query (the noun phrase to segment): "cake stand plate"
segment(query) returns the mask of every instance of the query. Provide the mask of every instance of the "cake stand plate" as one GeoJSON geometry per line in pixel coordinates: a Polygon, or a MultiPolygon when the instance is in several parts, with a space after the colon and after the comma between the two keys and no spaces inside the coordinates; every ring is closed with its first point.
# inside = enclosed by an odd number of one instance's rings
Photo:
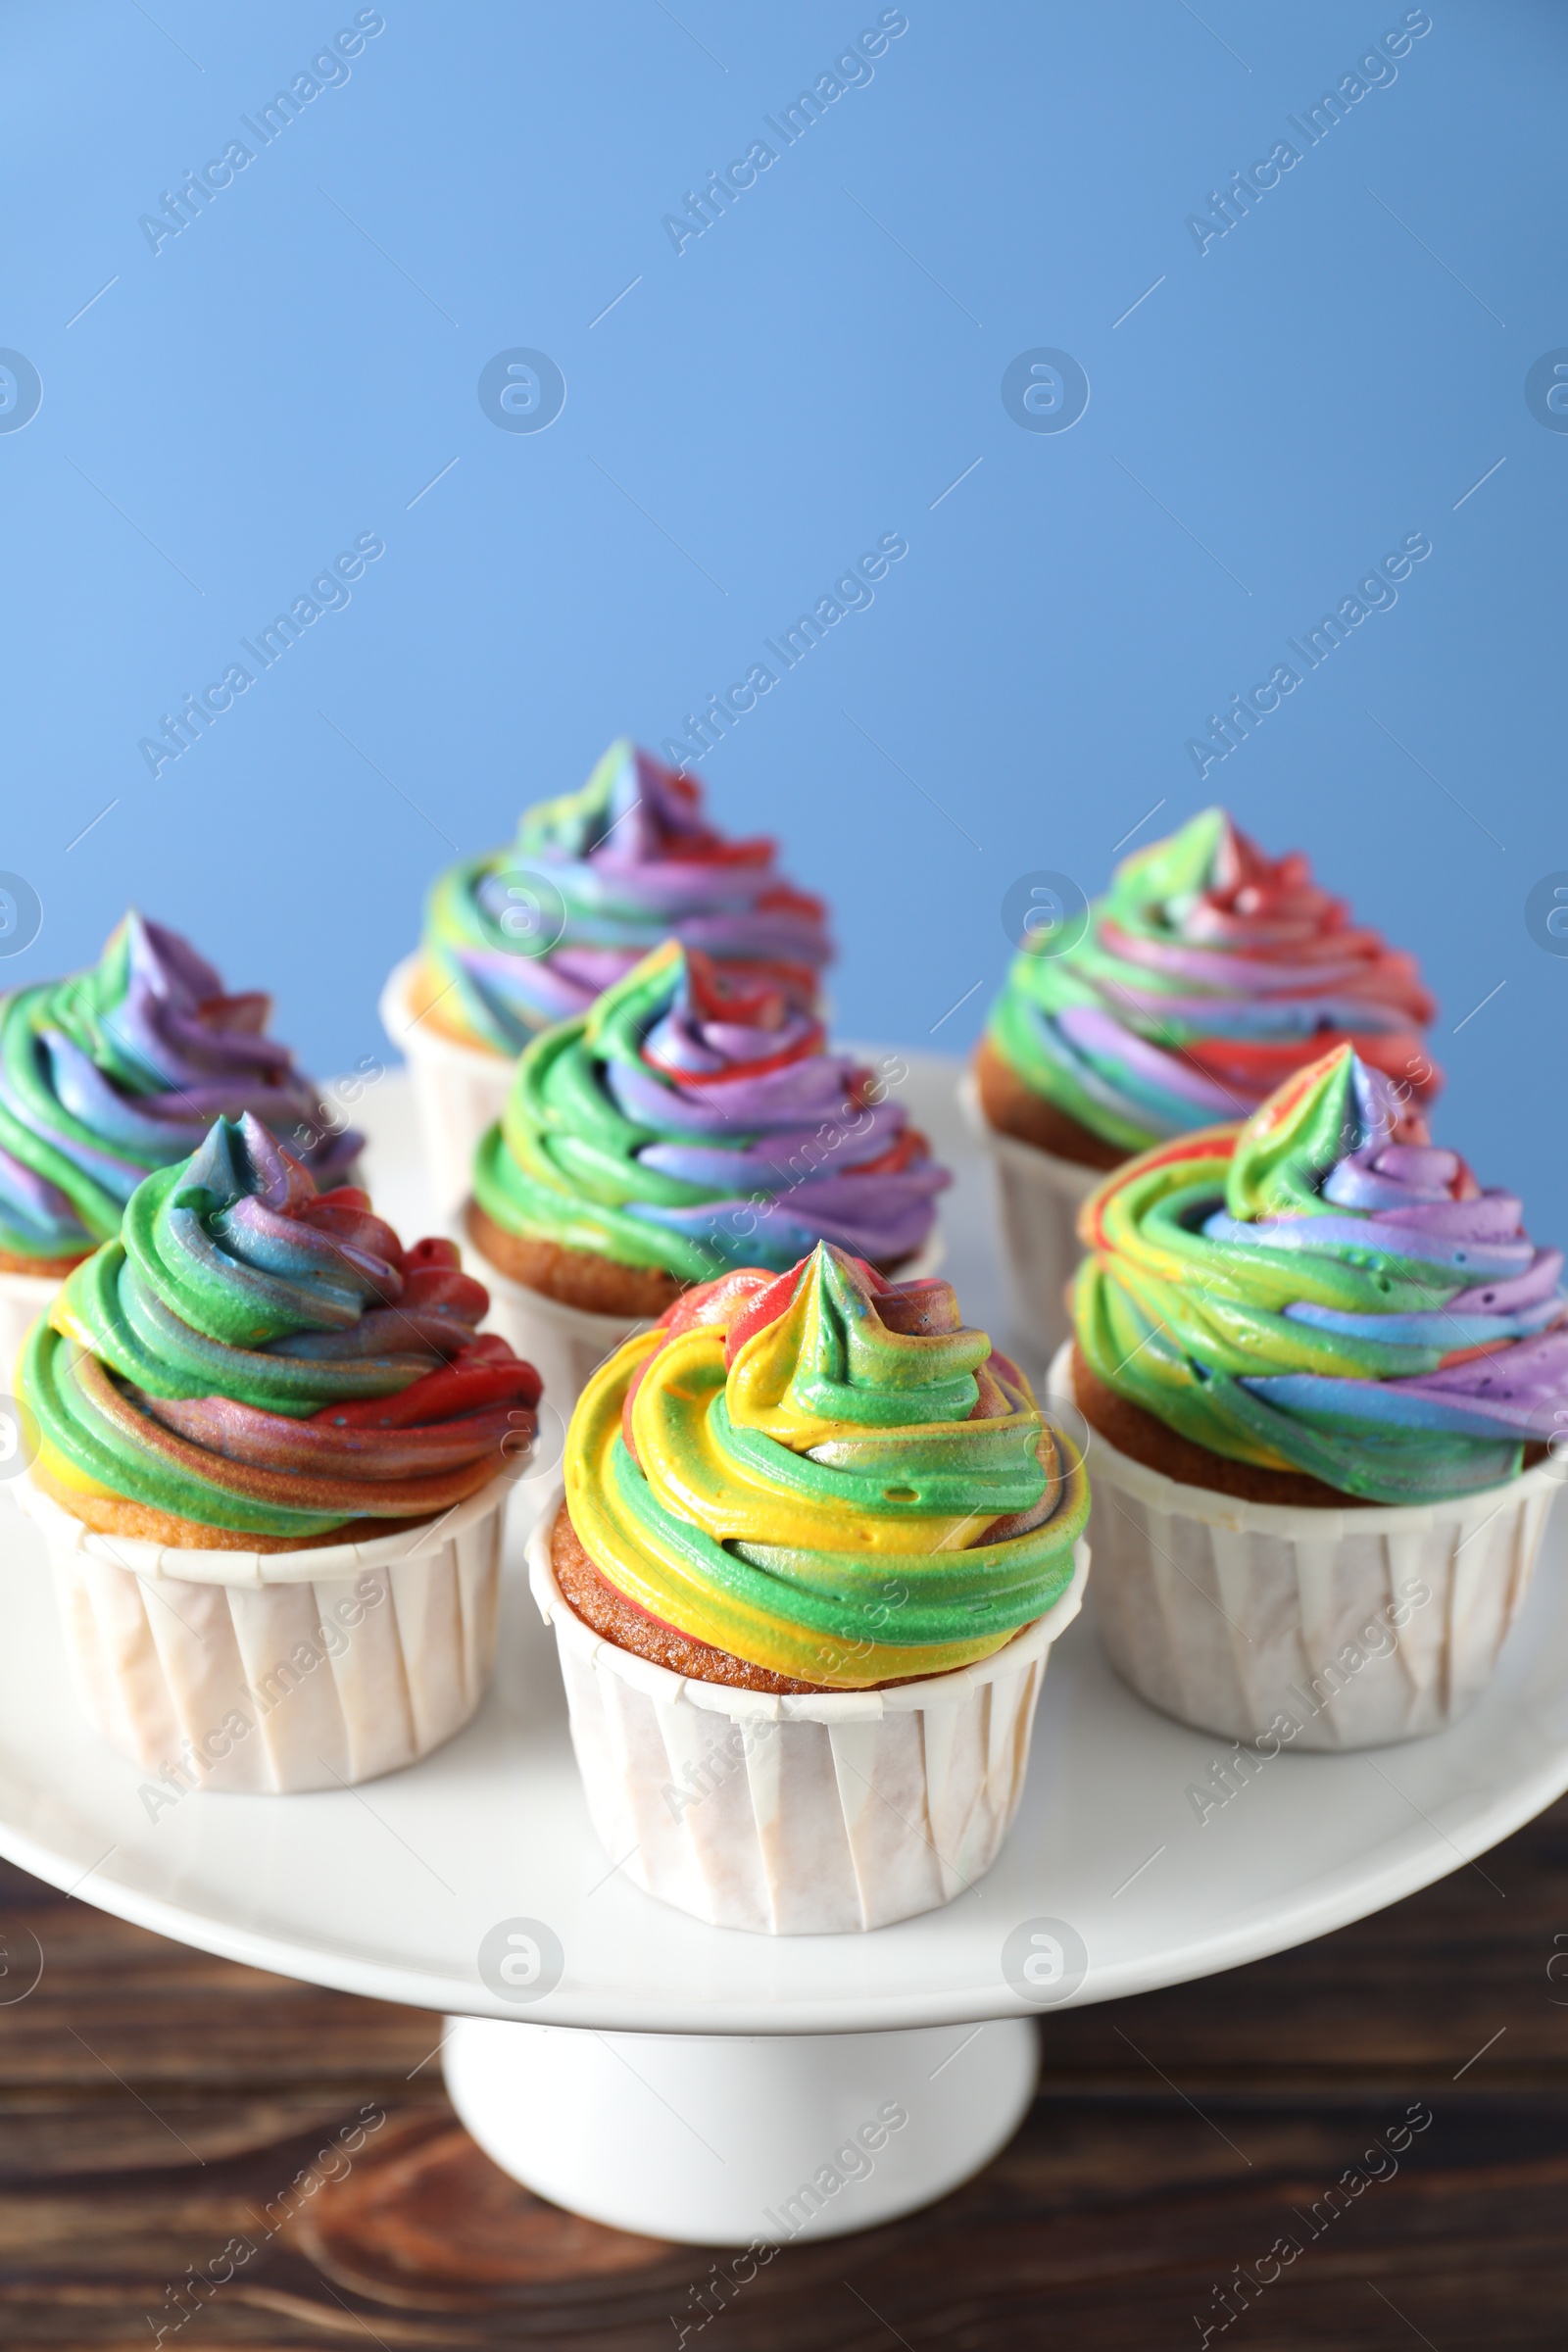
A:
{"type": "MultiPolygon", "coordinates": [[[[1095,1638],[1092,1602],[1051,1654],[1021,1815],[992,1873],[947,1908],[871,1935],[772,1939],[706,1927],[641,1894],[595,1842],[576,1778],[553,1642],[529,1599],[521,1554],[529,1521],[558,1470],[561,1431],[547,1417],[539,1467],[512,1501],[499,1675],[474,1724],[424,1763],[363,1788],[290,1797],[176,1795],[103,1745],[81,1721],[70,1687],[40,1538],[0,1499],[0,1854],[45,1881],[147,1929],[255,1967],[449,2016],[448,2080],[464,2121],[500,2164],[544,2195],[617,2227],[701,2242],[745,2242],[859,2229],[916,2207],[977,2170],[1013,2131],[1031,2093],[1034,2021],[1058,2005],[1117,1998],[1236,1966],[1324,1934],[1416,1891],[1509,1835],[1568,1788],[1568,1604],[1562,1514],[1548,1531],[1534,1588],[1490,1689],[1471,1715],[1445,1735],[1370,1754],[1282,1754],[1225,1788],[1226,1743],[1152,1713],[1114,1678],[1095,1638]]],[[[956,1110],[956,1065],[931,1058],[911,1068],[909,1104],[957,1176],[946,1209],[949,1271],[971,1321],[1006,1327],[984,1169],[956,1110]]],[[[426,1228],[406,1089],[389,1076],[361,1104],[376,1200],[407,1237],[426,1228]]]]}

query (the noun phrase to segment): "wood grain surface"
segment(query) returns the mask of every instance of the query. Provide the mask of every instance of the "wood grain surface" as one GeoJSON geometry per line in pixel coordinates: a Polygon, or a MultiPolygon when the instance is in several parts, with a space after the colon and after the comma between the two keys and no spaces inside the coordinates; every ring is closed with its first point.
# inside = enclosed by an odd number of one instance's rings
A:
{"type": "Polygon", "coordinates": [[[161,1940],[0,1866],[0,2341],[8,2352],[36,2347],[219,2347],[553,2345],[593,2352],[691,2345],[705,2352],[874,2352],[890,2346],[1151,2348],[1209,2343],[1260,2352],[1334,2345],[1348,2352],[1563,2346],[1568,2328],[1568,1801],[1491,1854],[1384,1915],[1274,1960],[1183,1988],[1046,2019],[1040,2090],[1022,2132],[988,2172],[931,2211],[860,2236],[780,2250],[765,2267],[605,2230],[538,2202],[494,2170],[458,2127],[442,2094],[434,2018],[272,1978],[161,1940]]]}

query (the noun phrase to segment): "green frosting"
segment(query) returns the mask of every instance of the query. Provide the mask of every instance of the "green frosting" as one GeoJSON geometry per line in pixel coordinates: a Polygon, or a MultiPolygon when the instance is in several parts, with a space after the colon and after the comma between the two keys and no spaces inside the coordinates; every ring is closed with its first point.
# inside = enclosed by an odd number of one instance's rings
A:
{"type": "Polygon", "coordinates": [[[605,1256],[631,1267],[665,1269],[685,1281],[705,1279],[724,1263],[696,1237],[691,1238],[628,1211],[632,1204],[685,1208],[714,1197],[711,1192],[641,1163],[640,1148],[658,1140],[657,1129],[623,1114],[601,1075],[607,1060],[635,1061],[639,1038],[661,997],[656,985],[619,983],[594,1010],[548,1029],[521,1056],[502,1120],[483,1137],[472,1172],[478,1205],[505,1230],[605,1256]]]}

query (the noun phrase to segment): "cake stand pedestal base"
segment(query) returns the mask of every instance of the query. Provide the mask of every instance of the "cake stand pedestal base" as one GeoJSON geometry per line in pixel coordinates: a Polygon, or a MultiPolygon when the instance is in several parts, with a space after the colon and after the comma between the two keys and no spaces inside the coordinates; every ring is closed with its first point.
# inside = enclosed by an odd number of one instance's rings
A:
{"type": "Polygon", "coordinates": [[[656,2238],[707,2245],[775,2244],[865,2230],[921,2208],[972,2177],[1013,2136],[1032,2098],[1039,2058],[1033,2020],[865,2034],[752,2037],[601,2033],[500,2020],[451,2018],[443,2046],[447,2088],[465,2126],[496,2165],[543,2198],[604,2225],[656,2238]]]}

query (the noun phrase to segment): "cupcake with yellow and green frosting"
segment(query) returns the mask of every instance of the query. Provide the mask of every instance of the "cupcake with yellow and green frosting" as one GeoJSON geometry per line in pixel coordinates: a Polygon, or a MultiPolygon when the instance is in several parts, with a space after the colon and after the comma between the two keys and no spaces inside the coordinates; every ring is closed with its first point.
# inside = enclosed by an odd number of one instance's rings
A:
{"type": "Polygon", "coordinates": [[[560,1636],[577,1749],[598,1833],[648,1889],[712,1920],[777,1932],[874,1925],[950,1898],[992,1861],[1018,1800],[1046,1647],[1075,1611],[1087,1564],[1088,1485],[1079,1453],[1038,1407],[1023,1374],[961,1317],[952,1286],[936,1278],[888,1283],[863,1261],[825,1243],[786,1273],[743,1267],[688,1293],[652,1331],[630,1339],[589,1382],[569,1425],[561,1507],[541,1520],[531,1551],[535,1592],[560,1636]]]}

